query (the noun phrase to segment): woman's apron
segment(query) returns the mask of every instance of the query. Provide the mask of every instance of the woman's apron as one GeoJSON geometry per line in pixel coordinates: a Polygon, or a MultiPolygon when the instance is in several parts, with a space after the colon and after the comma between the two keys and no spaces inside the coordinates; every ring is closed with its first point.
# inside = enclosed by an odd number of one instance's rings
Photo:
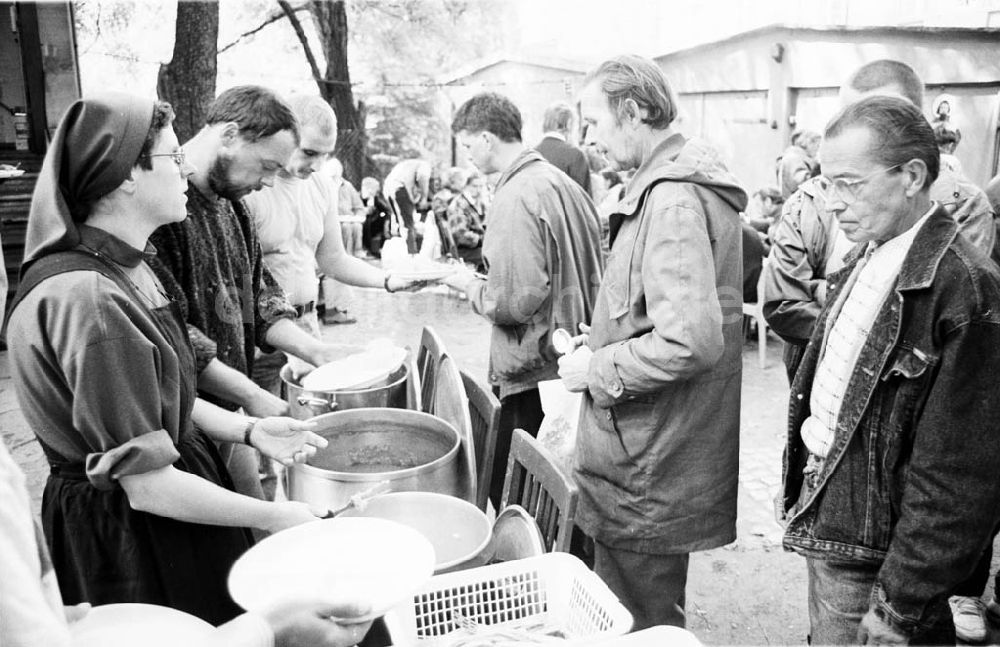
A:
{"type": "MultiPolygon", "coordinates": [[[[86,478],[83,464],[68,462],[43,444],[51,469],[42,499],[42,523],[65,604],[88,602],[94,605],[128,602],[158,604],[184,611],[217,625],[229,620],[242,612],[227,593],[226,582],[232,563],[254,543],[248,529],[187,523],[132,509],[121,486],[109,491],[97,490],[86,478]]],[[[156,309],[148,308],[122,271],[99,257],[76,251],[56,254],[36,261],[28,272],[11,309],[32,288],[45,279],[65,271],[96,270],[116,283],[156,320],[159,329],[178,355],[180,370],[182,422],[176,446],[180,456],[173,466],[232,491],[234,486],[214,444],[191,423],[190,416],[196,394],[196,368],[194,355],[179,306],[174,302],[156,309]]]]}

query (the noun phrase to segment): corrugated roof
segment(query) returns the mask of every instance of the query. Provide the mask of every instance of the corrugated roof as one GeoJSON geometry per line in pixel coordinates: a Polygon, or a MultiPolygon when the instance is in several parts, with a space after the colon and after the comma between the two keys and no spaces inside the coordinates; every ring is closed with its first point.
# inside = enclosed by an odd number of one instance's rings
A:
{"type": "Polygon", "coordinates": [[[1000,43],[1000,28],[980,27],[982,28],[956,27],[913,26],[830,26],[796,25],[780,23],[776,23],[739,33],[722,39],[689,47],[671,51],[655,57],[658,62],[669,57],[697,52],[701,50],[713,48],[721,44],[732,43],[770,33],[786,32],[791,34],[796,33],[826,34],[832,36],[840,34],[903,35],[977,36],[997,39],[1000,43]]]}
{"type": "Polygon", "coordinates": [[[478,72],[505,62],[562,70],[578,74],[584,74],[594,66],[591,62],[547,56],[528,56],[513,54],[504,54],[477,60],[439,77],[438,83],[448,85],[456,85],[460,81],[470,77],[478,72]]]}

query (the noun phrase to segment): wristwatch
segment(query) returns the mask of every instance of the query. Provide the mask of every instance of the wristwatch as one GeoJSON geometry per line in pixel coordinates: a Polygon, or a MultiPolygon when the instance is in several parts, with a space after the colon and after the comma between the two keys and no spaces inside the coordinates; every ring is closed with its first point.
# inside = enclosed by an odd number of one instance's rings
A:
{"type": "Polygon", "coordinates": [[[390,276],[391,276],[390,272],[385,272],[384,281],[384,288],[387,292],[391,294],[395,292],[395,290],[390,289],[389,284],[390,276]]]}
{"type": "Polygon", "coordinates": [[[252,447],[251,438],[251,434],[253,430],[259,421],[259,419],[255,417],[247,417],[247,421],[243,437],[243,442],[244,444],[252,447]]]}

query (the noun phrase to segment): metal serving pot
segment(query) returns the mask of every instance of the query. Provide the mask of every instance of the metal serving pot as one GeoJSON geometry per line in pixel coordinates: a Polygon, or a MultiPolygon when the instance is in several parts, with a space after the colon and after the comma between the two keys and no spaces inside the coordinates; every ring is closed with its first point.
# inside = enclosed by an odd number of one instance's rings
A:
{"type": "Polygon", "coordinates": [[[404,362],[399,368],[377,384],[361,389],[352,390],[312,391],[304,389],[299,382],[292,377],[291,368],[288,364],[279,371],[286,390],[286,398],[290,407],[289,416],[302,420],[336,411],[351,409],[378,407],[407,408],[407,390],[406,383],[408,376],[407,363],[404,362]]]}
{"type": "Polygon", "coordinates": [[[436,492],[468,499],[474,495],[474,484],[463,466],[459,434],[448,422],[429,414],[412,410],[388,408],[364,408],[329,413],[312,418],[318,425],[314,431],[329,442],[327,447],[319,451],[304,464],[297,464],[286,470],[286,489],[289,499],[304,502],[319,510],[336,510],[348,504],[353,495],[370,490],[377,482],[388,481],[391,491],[419,491],[436,492]]]}
{"type": "Polygon", "coordinates": [[[361,508],[355,508],[344,511],[342,517],[366,517],[386,519],[410,526],[422,534],[431,542],[436,555],[435,574],[457,571],[484,565],[490,560],[491,524],[485,513],[471,503],[455,497],[431,492],[394,492],[373,497],[361,508]]]}

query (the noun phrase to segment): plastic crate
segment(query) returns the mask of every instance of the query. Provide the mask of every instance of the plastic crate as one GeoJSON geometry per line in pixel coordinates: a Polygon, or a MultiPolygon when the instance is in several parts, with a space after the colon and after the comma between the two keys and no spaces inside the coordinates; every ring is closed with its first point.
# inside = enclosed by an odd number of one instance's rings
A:
{"type": "Polygon", "coordinates": [[[487,632],[490,627],[517,626],[532,622],[542,622],[565,635],[569,646],[581,639],[626,634],[632,626],[632,617],[602,580],[575,557],[565,553],[550,553],[545,555],[435,576],[414,595],[411,601],[389,611],[384,617],[395,647],[446,647],[458,640],[467,640],[472,635],[462,626],[474,621],[478,631],[487,632]]]}

